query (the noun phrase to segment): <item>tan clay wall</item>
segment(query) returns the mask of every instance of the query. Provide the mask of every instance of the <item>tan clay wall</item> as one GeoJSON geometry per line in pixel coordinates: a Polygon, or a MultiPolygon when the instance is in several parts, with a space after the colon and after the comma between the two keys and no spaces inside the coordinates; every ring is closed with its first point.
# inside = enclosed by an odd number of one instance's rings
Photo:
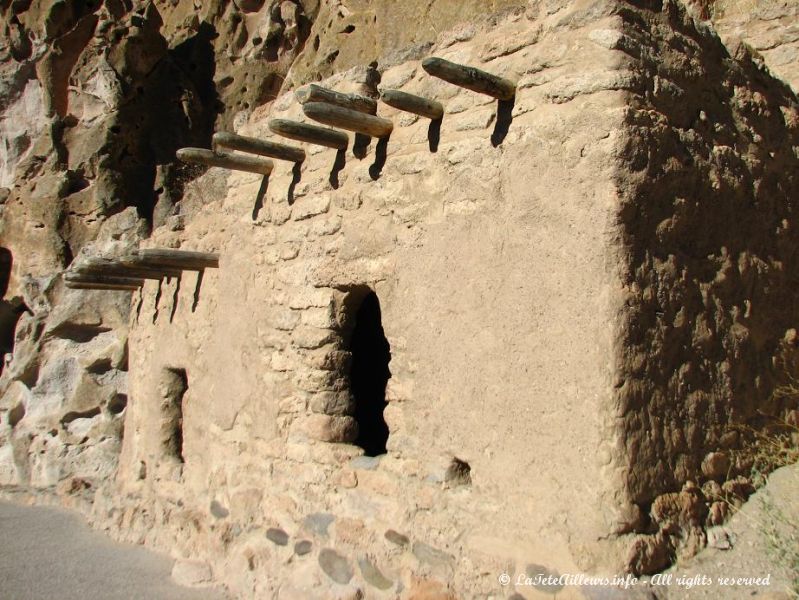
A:
{"type": "MultiPolygon", "coordinates": [[[[603,561],[589,548],[615,517],[609,486],[610,435],[598,423],[610,400],[613,272],[607,251],[615,201],[611,157],[622,115],[622,89],[630,81],[617,56],[593,41],[589,32],[614,25],[600,13],[582,13],[579,2],[570,15],[512,16],[490,30],[443,36],[431,54],[478,66],[520,82],[508,135],[495,147],[490,140],[497,124],[496,102],[433,79],[414,60],[385,70],[381,85],[436,97],[447,106],[437,152],[429,151],[428,122],[381,106],[380,113],[395,122],[381,175],[374,175],[375,148],[361,161],[349,152],[336,189],[329,181],[336,151],[305,147],[310,155],[292,192],[290,165],[276,166],[256,220],[252,216],[262,182],[254,175],[231,174],[225,198],[213,198],[182,232],[157,231],[151,245],[220,251],[220,269],[205,272],[193,311],[194,278],[162,286],[147,283],[131,335],[131,386],[119,480],[140,506],[151,503],[146,516],[124,505],[135,530],[147,539],[178,536],[184,548],[212,555],[223,536],[231,557],[254,555],[258,571],[279,558],[281,549],[247,531],[252,526],[281,528],[294,541],[306,538],[333,547],[350,561],[365,552],[392,581],[410,582],[409,572],[466,579],[482,594],[497,586],[493,577],[476,577],[477,567],[499,572],[533,561],[561,569],[597,567],[603,561]],[[334,344],[348,287],[367,284],[380,297],[383,325],[392,353],[385,417],[390,429],[389,453],[378,460],[353,459],[361,451],[352,445],[315,442],[317,438],[336,440],[348,417],[318,414],[323,399],[347,383],[336,370],[346,348],[334,344]],[[159,377],[165,368],[185,368],[189,386],[184,401],[184,466],[159,456],[159,377]],[[441,480],[454,456],[470,464],[472,485],[458,486],[441,480]],[[404,554],[382,536],[388,528],[408,534],[413,543],[404,554]],[[327,534],[314,533],[318,512],[334,516],[327,534]],[[150,518],[163,519],[168,532],[140,529],[150,518]],[[199,531],[182,527],[191,512],[203,523],[199,531]]],[[[268,137],[267,118],[299,118],[302,112],[290,94],[278,99],[271,111],[258,114],[239,133],[268,137]]],[[[323,82],[331,88],[347,89],[347,73],[323,82]]],[[[312,583],[329,584],[323,572],[312,569],[312,583]]]]}

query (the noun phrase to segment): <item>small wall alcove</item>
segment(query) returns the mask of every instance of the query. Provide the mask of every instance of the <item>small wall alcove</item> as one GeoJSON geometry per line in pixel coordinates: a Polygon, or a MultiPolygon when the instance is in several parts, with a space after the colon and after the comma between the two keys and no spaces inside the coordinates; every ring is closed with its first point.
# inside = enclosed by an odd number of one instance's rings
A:
{"type": "Polygon", "coordinates": [[[160,408],[160,424],[159,439],[161,456],[167,462],[185,463],[183,448],[184,444],[183,421],[184,408],[183,403],[185,394],[188,388],[188,381],[185,369],[167,368],[162,371],[159,383],[160,408]]]}

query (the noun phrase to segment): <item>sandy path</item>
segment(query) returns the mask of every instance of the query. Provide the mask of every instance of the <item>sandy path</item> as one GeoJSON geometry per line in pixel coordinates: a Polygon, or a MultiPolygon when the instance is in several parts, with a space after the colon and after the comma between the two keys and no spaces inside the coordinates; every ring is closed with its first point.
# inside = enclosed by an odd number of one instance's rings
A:
{"type": "Polygon", "coordinates": [[[173,560],[166,556],[135,546],[117,543],[98,532],[93,531],[75,514],[54,508],[21,506],[0,501],[0,599],[5,600],[99,600],[146,599],[161,600],[222,600],[226,597],[218,591],[190,589],[177,586],[170,577],[173,560]]]}

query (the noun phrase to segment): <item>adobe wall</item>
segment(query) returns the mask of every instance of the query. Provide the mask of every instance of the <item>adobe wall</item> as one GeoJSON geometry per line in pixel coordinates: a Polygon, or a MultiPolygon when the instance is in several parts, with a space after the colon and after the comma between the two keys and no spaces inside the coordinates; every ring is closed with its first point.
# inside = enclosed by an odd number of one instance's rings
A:
{"type": "MultiPolygon", "coordinates": [[[[594,545],[617,518],[619,498],[613,496],[612,433],[599,425],[611,402],[614,299],[618,287],[609,251],[616,200],[613,157],[623,117],[623,89],[631,81],[620,55],[596,43],[615,25],[607,7],[577,2],[569,10],[512,15],[481,30],[467,27],[443,36],[429,54],[477,66],[520,82],[506,136],[496,102],[431,78],[420,68],[421,55],[384,69],[381,86],[434,96],[447,106],[436,152],[430,150],[427,121],[380,106],[380,113],[396,123],[379,175],[374,141],[363,160],[347,152],[345,167],[331,177],[337,152],[306,145],[309,156],[294,184],[290,165],[278,163],[260,203],[261,180],[255,175],[231,173],[225,198],[211,198],[182,231],[156,231],[149,245],[219,251],[220,269],[206,271],[200,285],[189,275],[179,285],[146,283],[130,335],[130,394],[118,481],[130,499],[113,511],[125,534],[218,560],[223,546],[235,576],[219,565],[219,577],[293,598],[291,589],[335,586],[312,557],[295,569],[278,569],[297,540],[312,540],[314,551],[332,546],[355,573],[350,585],[375,586],[356,559],[367,557],[398,590],[430,576],[477,595],[497,591],[496,577],[479,573],[521,572],[530,561],[564,571],[617,565],[619,556],[599,556],[594,545]],[[348,294],[364,285],[378,294],[391,357],[387,394],[388,454],[377,459],[356,458],[363,451],[345,441],[349,417],[336,414],[335,393],[346,388],[348,294]],[[162,378],[167,369],[184,369],[189,386],[183,398],[183,462],[164,457],[162,404],[170,386],[162,378]],[[470,465],[470,485],[448,480],[447,470],[454,457],[470,465]],[[288,533],[289,548],[277,547],[262,534],[268,526],[288,533]],[[383,536],[390,528],[411,538],[403,550],[383,536]],[[288,581],[255,578],[265,571],[288,581]]],[[[269,138],[268,118],[302,118],[299,106],[289,93],[239,128],[239,133],[269,138]]],[[[352,73],[324,80],[323,85],[347,91],[352,73]]]]}

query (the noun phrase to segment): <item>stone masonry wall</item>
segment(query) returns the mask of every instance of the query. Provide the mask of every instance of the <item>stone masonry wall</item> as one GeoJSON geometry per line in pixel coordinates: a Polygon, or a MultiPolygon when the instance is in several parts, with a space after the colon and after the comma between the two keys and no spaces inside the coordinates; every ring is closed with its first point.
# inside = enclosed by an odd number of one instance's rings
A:
{"type": "MultiPolygon", "coordinates": [[[[381,85],[434,96],[448,107],[437,143],[431,143],[427,121],[380,106],[396,127],[384,151],[374,142],[362,160],[349,153],[339,171],[335,151],[306,146],[309,156],[297,177],[289,165],[278,164],[266,187],[257,176],[231,173],[226,197],[212,198],[181,232],[156,231],[151,244],[221,252],[220,269],[206,271],[199,286],[191,275],[179,282],[145,285],[130,339],[130,398],[118,481],[120,493],[97,505],[94,517],[130,537],[210,560],[215,574],[243,593],[292,598],[304,593],[326,597],[360,587],[377,597],[439,585],[456,593],[489,594],[499,589],[495,578],[481,573],[522,572],[530,562],[560,569],[609,567],[596,542],[617,518],[608,479],[596,452],[604,443],[597,416],[609,407],[612,269],[607,251],[615,197],[610,156],[619,144],[624,89],[632,81],[616,53],[603,46],[612,6],[589,2],[545,7],[441,35],[431,54],[479,66],[520,82],[510,124],[494,101],[428,77],[415,59],[383,68],[381,85]],[[365,285],[378,294],[391,357],[385,416],[390,432],[387,455],[370,459],[348,440],[346,322],[365,285]],[[184,463],[163,452],[164,371],[184,369],[189,386],[182,400],[184,463]],[[311,554],[284,568],[297,542],[310,542],[311,554]],[[469,465],[469,483],[452,476],[454,459],[469,465]]],[[[268,137],[268,118],[300,118],[300,106],[286,93],[269,110],[257,111],[240,133],[268,137]]],[[[343,73],[323,83],[346,91],[354,75],[343,73]]]]}

